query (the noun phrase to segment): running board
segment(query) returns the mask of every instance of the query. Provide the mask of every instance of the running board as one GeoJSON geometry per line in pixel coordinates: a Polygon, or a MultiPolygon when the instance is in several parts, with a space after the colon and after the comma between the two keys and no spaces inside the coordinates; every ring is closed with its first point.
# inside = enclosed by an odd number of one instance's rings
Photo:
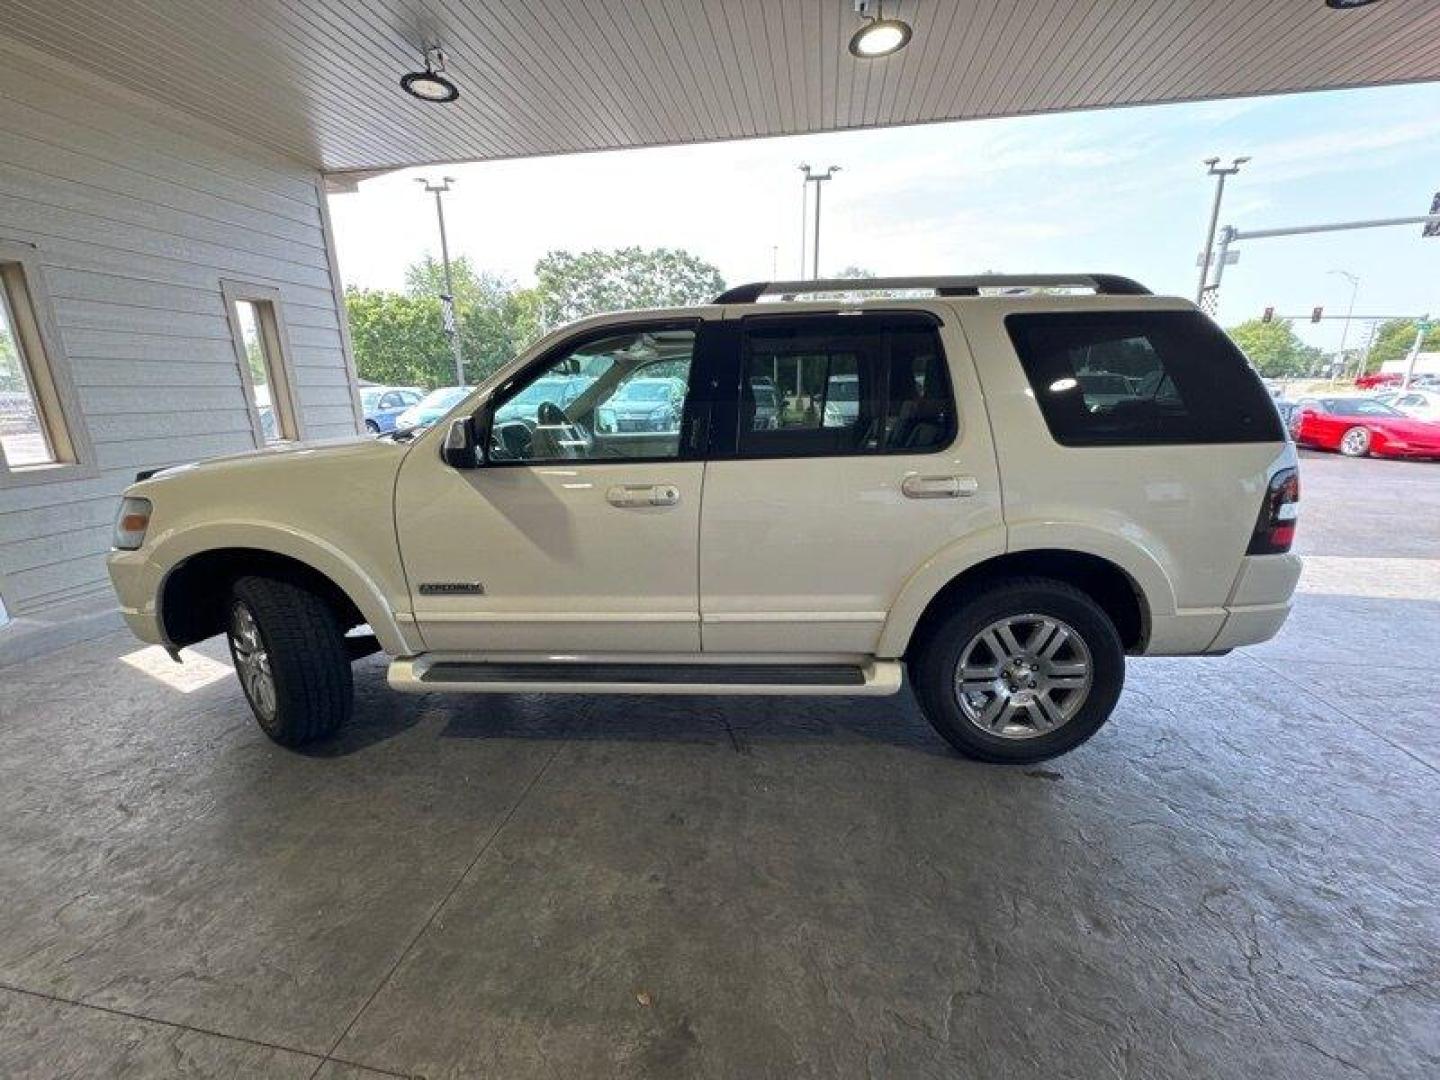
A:
{"type": "Polygon", "coordinates": [[[591,694],[801,695],[805,696],[884,695],[897,693],[901,684],[902,664],[894,660],[877,660],[861,664],[653,663],[601,662],[493,662],[419,657],[393,659],[388,670],[388,684],[395,690],[413,692],[549,692],[591,694]]]}

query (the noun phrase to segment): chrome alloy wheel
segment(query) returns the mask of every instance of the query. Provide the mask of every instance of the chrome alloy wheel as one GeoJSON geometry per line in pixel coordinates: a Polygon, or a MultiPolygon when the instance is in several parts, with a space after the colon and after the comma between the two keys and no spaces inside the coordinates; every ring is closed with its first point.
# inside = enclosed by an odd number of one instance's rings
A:
{"type": "Polygon", "coordinates": [[[1049,615],[1021,614],[999,619],[985,627],[964,646],[954,675],[954,689],[960,709],[969,722],[987,734],[1009,739],[1029,739],[1049,734],[1073,719],[1088,697],[1094,680],[1091,653],[1082,638],[1070,625],[1049,615]]]}
{"type": "Polygon", "coordinates": [[[253,615],[247,605],[237,600],[232,607],[228,640],[238,677],[251,704],[264,721],[273,723],[276,707],[276,690],[268,653],[253,615]]]}

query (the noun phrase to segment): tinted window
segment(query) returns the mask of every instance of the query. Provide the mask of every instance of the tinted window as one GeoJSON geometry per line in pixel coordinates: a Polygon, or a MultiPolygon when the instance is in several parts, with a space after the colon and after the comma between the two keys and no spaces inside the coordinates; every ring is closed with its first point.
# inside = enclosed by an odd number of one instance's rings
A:
{"type": "Polygon", "coordinates": [[[1281,441],[1283,437],[1276,409],[1257,374],[1230,340],[1211,321],[1197,311],[1014,314],[1006,318],[1006,326],[1051,433],[1059,443],[1073,446],[1281,441]]]}
{"type": "Polygon", "coordinates": [[[955,433],[955,409],[939,335],[932,319],[922,316],[792,316],[746,320],[742,352],[741,399],[736,451],[742,456],[814,456],[893,452],[930,452],[950,443],[955,433]]]}
{"type": "Polygon", "coordinates": [[[1351,416],[1386,416],[1395,417],[1403,415],[1397,410],[1388,405],[1372,399],[1359,399],[1331,398],[1322,400],[1322,407],[1328,412],[1334,415],[1351,416]]]}

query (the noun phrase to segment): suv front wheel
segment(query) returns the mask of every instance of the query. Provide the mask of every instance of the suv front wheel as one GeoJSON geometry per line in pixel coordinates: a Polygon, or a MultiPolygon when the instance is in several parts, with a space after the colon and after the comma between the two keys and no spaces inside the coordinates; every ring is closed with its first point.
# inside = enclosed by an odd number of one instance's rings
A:
{"type": "Polygon", "coordinates": [[[238,579],[233,588],[227,620],[227,639],[235,669],[247,700],[263,731],[279,744],[294,748],[332,734],[350,715],[353,700],[351,664],[342,629],[332,608],[318,595],[294,583],[276,578],[249,576],[238,579]]]}
{"type": "Polygon", "coordinates": [[[1108,718],[1118,700],[1124,681],[1124,651],[1115,627],[1103,609],[1084,592],[1060,581],[1027,577],[994,585],[971,597],[929,633],[910,664],[915,693],[926,716],[941,735],[964,755],[989,762],[1030,763],[1064,753],[1088,739],[1108,718]]]}

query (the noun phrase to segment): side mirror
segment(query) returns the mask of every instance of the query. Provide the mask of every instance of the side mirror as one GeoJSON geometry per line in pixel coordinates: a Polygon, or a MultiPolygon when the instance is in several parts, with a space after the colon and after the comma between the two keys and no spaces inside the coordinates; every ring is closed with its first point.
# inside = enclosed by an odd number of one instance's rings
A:
{"type": "Polygon", "coordinates": [[[483,460],[479,445],[476,439],[473,418],[466,417],[452,421],[446,433],[441,452],[442,460],[451,467],[458,469],[471,469],[479,467],[483,460]]]}

